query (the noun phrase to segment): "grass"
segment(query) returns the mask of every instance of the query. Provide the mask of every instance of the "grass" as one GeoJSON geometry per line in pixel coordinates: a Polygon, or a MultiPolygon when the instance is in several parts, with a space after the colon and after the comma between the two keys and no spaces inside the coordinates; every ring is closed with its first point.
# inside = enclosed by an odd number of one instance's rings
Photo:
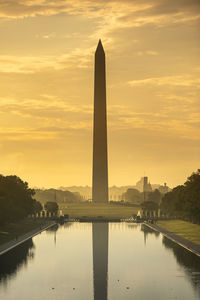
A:
{"type": "Polygon", "coordinates": [[[190,241],[199,245],[200,245],[200,226],[195,224],[190,223],[185,221],[179,220],[165,220],[161,221],[157,221],[156,225],[157,225],[162,228],[177,235],[181,236],[186,239],[190,241]]]}
{"type": "Polygon", "coordinates": [[[69,203],[71,204],[60,204],[59,206],[63,213],[64,214],[68,214],[71,218],[90,217],[88,218],[103,216],[101,217],[111,219],[120,218],[126,218],[131,216],[132,215],[137,213],[140,208],[136,207],[131,207],[119,205],[111,204],[104,204],[84,203],[79,203],[75,204],[69,203]]]}
{"type": "MultiPolygon", "coordinates": [[[[69,203],[71,204],[59,204],[59,208],[62,209],[63,214],[68,214],[72,218],[79,218],[84,217],[95,218],[100,216],[106,219],[113,219],[126,218],[132,215],[137,213],[139,209],[138,207],[132,207],[110,204],[103,204],[83,203],[79,203],[75,204],[69,203]]],[[[34,219],[27,219],[25,220],[19,221],[7,224],[0,226],[0,245],[10,241],[10,240],[14,239],[18,236],[22,235],[45,224],[47,221],[40,219],[32,220],[34,219]]]]}
{"type": "Polygon", "coordinates": [[[32,219],[24,219],[26,220],[21,220],[16,222],[4,224],[5,225],[0,226],[0,245],[8,242],[11,240],[16,238],[16,236],[24,235],[24,234],[28,233],[28,232],[40,227],[40,226],[45,225],[46,221],[41,219],[34,220],[32,219]]]}

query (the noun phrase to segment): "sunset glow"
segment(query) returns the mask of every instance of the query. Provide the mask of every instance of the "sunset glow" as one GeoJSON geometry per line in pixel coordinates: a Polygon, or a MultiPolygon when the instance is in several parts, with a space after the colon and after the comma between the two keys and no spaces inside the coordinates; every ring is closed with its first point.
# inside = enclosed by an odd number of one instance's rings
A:
{"type": "Polygon", "coordinates": [[[199,167],[200,148],[199,133],[200,107],[199,103],[200,87],[200,2],[196,0],[187,1],[183,0],[127,0],[123,1],[71,0],[14,0],[0,3],[0,32],[1,36],[0,63],[0,173],[4,175],[15,174],[33,186],[46,187],[54,187],[76,185],[92,185],[92,145],[94,53],[100,37],[106,53],[107,75],[108,136],[109,185],[134,185],[145,173],[152,183],[166,183],[171,187],[182,184],[191,173],[199,167]]]}

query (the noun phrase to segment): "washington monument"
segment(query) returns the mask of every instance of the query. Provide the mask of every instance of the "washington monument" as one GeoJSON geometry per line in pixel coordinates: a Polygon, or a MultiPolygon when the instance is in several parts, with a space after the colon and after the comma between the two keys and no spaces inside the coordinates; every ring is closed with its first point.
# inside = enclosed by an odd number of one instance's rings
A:
{"type": "Polygon", "coordinates": [[[93,134],[93,173],[92,192],[92,196],[93,202],[102,203],[108,203],[108,173],[107,150],[107,125],[106,102],[106,80],[105,57],[105,53],[100,39],[95,53],[95,55],[94,94],[94,111],[93,134]]]}

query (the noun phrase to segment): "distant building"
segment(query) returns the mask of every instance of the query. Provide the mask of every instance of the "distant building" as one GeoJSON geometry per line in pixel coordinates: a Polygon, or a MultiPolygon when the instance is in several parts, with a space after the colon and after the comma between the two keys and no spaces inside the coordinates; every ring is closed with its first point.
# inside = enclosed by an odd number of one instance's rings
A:
{"type": "Polygon", "coordinates": [[[148,177],[144,176],[146,177],[143,177],[143,192],[148,192],[152,191],[152,188],[150,182],[148,182],[148,177]]]}
{"type": "Polygon", "coordinates": [[[159,189],[160,193],[165,194],[170,191],[170,189],[167,185],[167,183],[164,183],[164,185],[159,187],[159,189]]]}
{"type": "Polygon", "coordinates": [[[152,188],[150,182],[148,182],[148,177],[144,176],[146,177],[143,177],[143,187],[144,201],[148,200],[147,199],[147,193],[152,191],[152,188]]]}
{"type": "Polygon", "coordinates": [[[146,176],[144,177],[142,177],[136,184],[136,189],[137,189],[141,192],[150,192],[152,191],[152,187],[150,183],[149,181],[148,183],[148,177],[146,176]]]}
{"type": "Polygon", "coordinates": [[[143,190],[143,181],[144,183],[143,177],[136,183],[136,187],[141,193],[143,190]]]}
{"type": "Polygon", "coordinates": [[[122,199],[122,194],[126,192],[126,190],[130,187],[128,186],[122,186],[118,187],[116,186],[112,186],[110,187],[109,188],[109,201],[121,201],[122,199]]]}

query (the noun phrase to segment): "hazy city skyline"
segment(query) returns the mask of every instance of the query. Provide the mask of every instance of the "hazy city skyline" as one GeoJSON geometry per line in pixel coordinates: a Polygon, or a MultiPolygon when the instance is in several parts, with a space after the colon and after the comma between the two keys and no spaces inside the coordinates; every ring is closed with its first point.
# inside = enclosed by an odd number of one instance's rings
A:
{"type": "Polygon", "coordinates": [[[109,185],[132,185],[145,174],[155,183],[166,183],[171,187],[184,183],[187,177],[198,168],[200,151],[199,126],[200,57],[199,53],[200,1],[169,0],[81,1],[67,1],[55,0],[48,2],[43,0],[31,1],[16,1],[0,4],[0,28],[1,38],[0,61],[0,132],[1,136],[0,149],[0,171],[3,175],[16,174],[33,186],[51,187],[92,184],[92,140],[94,53],[98,39],[102,39],[107,56],[108,132],[109,185]]]}

